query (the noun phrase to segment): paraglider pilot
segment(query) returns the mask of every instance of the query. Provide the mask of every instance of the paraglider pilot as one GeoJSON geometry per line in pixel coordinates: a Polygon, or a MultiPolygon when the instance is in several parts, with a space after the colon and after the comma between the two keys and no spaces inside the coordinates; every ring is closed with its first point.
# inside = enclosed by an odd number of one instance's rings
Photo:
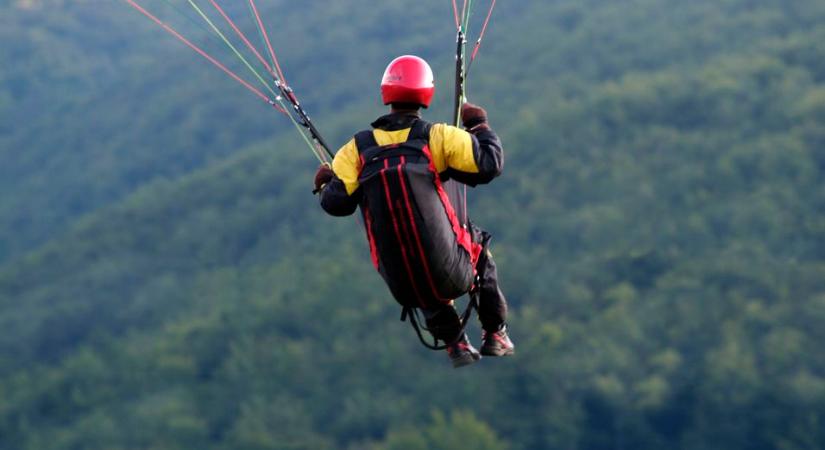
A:
{"type": "Polygon", "coordinates": [[[334,216],[349,216],[360,206],[373,264],[382,276],[396,300],[404,307],[417,308],[423,312],[429,332],[437,339],[447,343],[447,352],[454,367],[472,364],[484,356],[502,356],[514,354],[514,347],[508,335],[506,322],[507,302],[499,287],[496,266],[488,249],[491,235],[468,221],[461,184],[472,186],[489,183],[502,172],[503,149],[499,138],[490,126],[485,109],[467,102],[462,107],[463,129],[441,123],[429,123],[421,118],[420,110],[429,106],[435,90],[431,67],[422,58],[406,55],[394,59],[386,69],[381,84],[382,101],[391,107],[390,113],[371,123],[372,129],[359,132],[336,153],[331,168],[322,164],[314,178],[323,210],[334,216]],[[464,330],[452,300],[477,288],[478,314],[483,329],[481,351],[475,350],[464,330]]]}

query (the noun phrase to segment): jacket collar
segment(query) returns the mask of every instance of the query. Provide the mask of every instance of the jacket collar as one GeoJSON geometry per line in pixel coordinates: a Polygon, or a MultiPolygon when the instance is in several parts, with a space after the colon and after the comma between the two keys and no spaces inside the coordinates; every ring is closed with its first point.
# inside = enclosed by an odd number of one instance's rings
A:
{"type": "Polygon", "coordinates": [[[380,117],[371,124],[372,127],[388,131],[395,131],[410,128],[416,120],[421,120],[420,112],[395,112],[380,117]]]}

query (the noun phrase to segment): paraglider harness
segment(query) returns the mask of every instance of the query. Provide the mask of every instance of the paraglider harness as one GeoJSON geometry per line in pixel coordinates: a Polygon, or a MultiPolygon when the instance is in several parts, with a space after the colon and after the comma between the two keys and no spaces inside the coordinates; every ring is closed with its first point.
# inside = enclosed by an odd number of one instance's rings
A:
{"type": "MultiPolygon", "coordinates": [[[[416,117],[410,124],[410,129],[406,142],[379,146],[371,129],[357,133],[354,138],[361,162],[359,181],[362,191],[360,203],[369,242],[373,264],[388,284],[396,299],[402,306],[401,321],[408,320],[424,346],[434,350],[441,350],[453,345],[461,339],[473,309],[478,309],[479,283],[480,279],[476,271],[476,259],[471,248],[463,247],[456,229],[467,229],[456,216],[447,193],[442,198],[436,191],[443,190],[439,184],[449,181],[435,170],[428,147],[431,124],[416,117]],[[439,333],[424,326],[417,309],[436,304],[451,303],[465,292],[470,297],[467,307],[460,316],[460,328],[456,337],[439,345],[439,333]],[[442,220],[432,219],[430,231],[450,238],[439,247],[425,249],[418,234],[423,224],[415,225],[416,218],[431,217],[432,211],[419,209],[433,201],[433,197],[438,198],[436,208],[444,215],[442,220]],[[428,264],[428,252],[457,251],[453,260],[459,264],[445,273],[428,264]],[[425,190],[434,196],[415,198],[413,185],[423,182],[427,184],[436,183],[425,190]],[[422,333],[422,329],[433,334],[433,342],[427,342],[422,333]],[[432,180],[421,178],[421,167],[429,167],[426,173],[432,180]],[[392,226],[375,225],[377,220],[387,223],[392,226]],[[392,206],[397,202],[407,207],[392,206]],[[390,198],[395,191],[399,198],[390,198]],[[451,214],[455,222],[449,224],[451,214]]],[[[472,235],[464,236],[472,241],[472,235]]]]}

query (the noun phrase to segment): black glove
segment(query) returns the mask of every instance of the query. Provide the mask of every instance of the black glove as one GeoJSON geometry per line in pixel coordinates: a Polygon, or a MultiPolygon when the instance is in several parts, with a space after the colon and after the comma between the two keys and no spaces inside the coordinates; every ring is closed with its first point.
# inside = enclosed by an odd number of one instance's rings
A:
{"type": "Polygon", "coordinates": [[[324,185],[328,183],[333,179],[334,173],[332,169],[326,164],[322,164],[317,171],[314,179],[314,183],[315,189],[313,190],[313,194],[317,194],[322,189],[324,185]]]}
{"type": "Polygon", "coordinates": [[[475,131],[483,129],[489,129],[489,126],[487,122],[487,113],[485,109],[471,103],[464,103],[462,106],[462,115],[461,113],[463,127],[470,131],[475,131]]]}

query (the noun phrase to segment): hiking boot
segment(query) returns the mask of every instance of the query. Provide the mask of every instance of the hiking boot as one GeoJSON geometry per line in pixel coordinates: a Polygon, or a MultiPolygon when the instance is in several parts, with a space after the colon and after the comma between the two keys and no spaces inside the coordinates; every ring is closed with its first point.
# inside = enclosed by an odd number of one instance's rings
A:
{"type": "Polygon", "coordinates": [[[514,345],[508,336],[506,323],[500,327],[498,331],[493,332],[483,331],[482,340],[481,354],[487,356],[505,356],[514,354],[514,345]]]}
{"type": "Polygon", "coordinates": [[[446,349],[454,368],[456,368],[471,364],[482,358],[478,351],[474,348],[465,333],[460,340],[446,349]]]}

